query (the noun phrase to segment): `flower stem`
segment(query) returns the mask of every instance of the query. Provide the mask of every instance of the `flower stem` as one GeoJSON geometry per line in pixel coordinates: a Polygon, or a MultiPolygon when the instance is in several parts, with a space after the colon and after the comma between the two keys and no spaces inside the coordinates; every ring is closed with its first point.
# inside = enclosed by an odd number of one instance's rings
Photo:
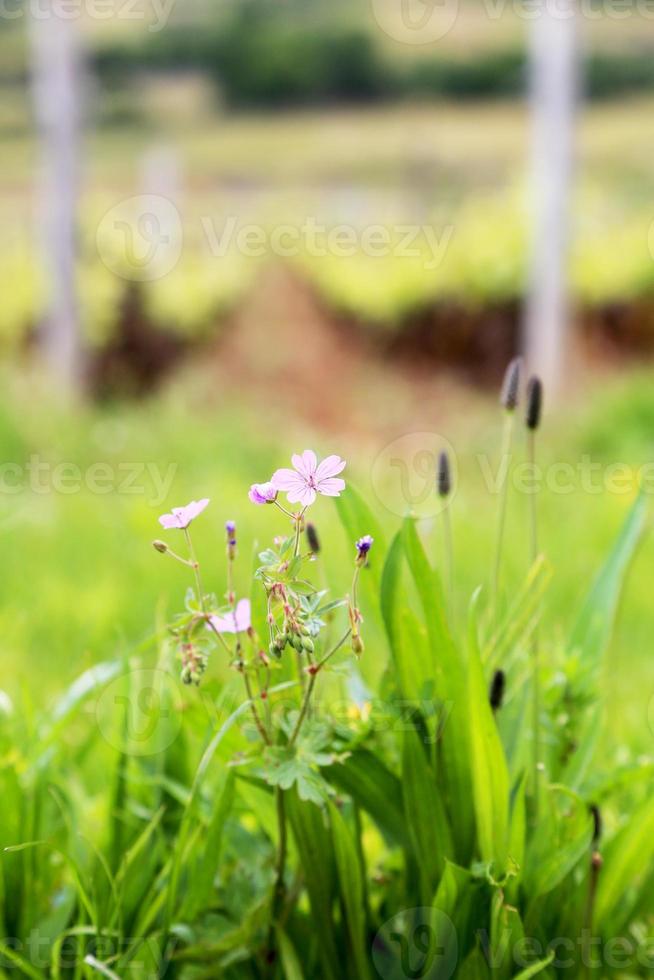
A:
{"type": "Polygon", "coordinates": [[[497,619],[500,581],[500,573],[505,529],[508,492],[508,479],[511,456],[511,451],[514,423],[514,413],[506,411],[505,416],[500,461],[500,473],[503,477],[500,492],[497,533],[491,592],[493,620],[497,619]]]}
{"type": "Polygon", "coordinates": [[[271,745],[270,738],[261,720],[257,710],[250,680],[246,668],[243,668],[243,674],[244,682],[248,698],[250,702],[252,716],[260,736],[266,745],[271,745]]]}
{"type": "Polygon", "coordinates": [[[310,677],[309,682],[305,691],[299,715],[295,726],[288,744],[290,748],[295,744],[308,710],[313,690],[319,673],[331,658],[343,645],[347,641],[352,631],[350,627],[334,647],[319,661],[310,677]]]}
{"type": "Polygon", "coordinates": [[[204,595],[201,582],[199,564],[197,560],[188,528],[184,528],[184,532],[189,552],[189,559],[194,572],[198,601],[201,609],[204,613],[204,595]]]}

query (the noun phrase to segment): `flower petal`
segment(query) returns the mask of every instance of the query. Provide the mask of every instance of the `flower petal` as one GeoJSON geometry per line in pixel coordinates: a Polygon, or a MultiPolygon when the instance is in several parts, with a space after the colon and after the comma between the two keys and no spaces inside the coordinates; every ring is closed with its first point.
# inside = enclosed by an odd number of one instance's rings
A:
{"type": "Polygon", "coordinates": [[[337,478],[328,478],[330,479],[322,480],[317,486],[317,490],[322,494],[328,496],[339,496],[341,492],[345,489],[345,481],[337,478]]]}
{"type": "Polygon", "coordinates": [[[316,491],[303,483],[302,487],[288,492],[288,501],[291,503],[301,503],[303,507],[307,507],[314,503],[316,496],[316,491]]]}
{"type": "Polygon", "coordinates": [[[249,598],[245,598],[240,600],[237,604],[234,615],[234,618],[236,622],[236,628],[238,632],[245,632],[251,627],[251,604],[249,598]]]}
{"type": "Polygon", "coordinates": [[[173,513],[163,515],[158,519],[161,526],[165,529],[179,529],[180,527],[179,518],[173,513]]]}
{"type": "Polygon", "coordinates": [[[278,490],[287,491],[306,487],[306,481],[297,471],[286,468],[282,468],[277,470],[271,478],[271,482],[278,490]]]}
{"type": "Polygon", "coordinates": [[[315,453],[311,450],[305,450],[301,455],[295,454],[292,457],[292,462],[294,467],[301,475],[307,479],[315,474],[317,466],[317,458],[315,453]]]}
{"type": "Polygon", "coordinates": [[[198,501],[192,501],[186,509],[190,512],[190,520],[195,519],[208,506],[210,502],[209,498],[204,498],[198,501]]]}
{"type": "Polygon", "coordinates": [[[318,483],[323,480],[335,476],[343,470],[347,466],[346,462],[336,455],[330,455],[320,462],[315,473],[315,478],[318,483]]]}

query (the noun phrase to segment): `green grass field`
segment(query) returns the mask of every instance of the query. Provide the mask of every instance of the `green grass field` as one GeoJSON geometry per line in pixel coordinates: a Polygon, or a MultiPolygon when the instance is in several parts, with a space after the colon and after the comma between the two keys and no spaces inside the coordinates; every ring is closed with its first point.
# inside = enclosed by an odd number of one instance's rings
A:
{"type": "MultiPolygon", "coordinates": [[[[237,520],[241,545],[241,576],[249,575],[249,555],[269,516],[248,503],[246,489],[288,458],[301,444],[340,453],[349,460],[349,476],[382,520],[397,525],[404,505],[391,485],[392,470],[375,476],[375,461],[391,440],[378,430],[317,436],[305,425],[267,425],[265,410],[254,391],[251,404],[221,405],[208,377],[188,388],[182,384],[143,405],[33,414],[24,408],[31,395],[30,385],[4,406],[0,436],[3,460],[22,466],[23,492],[3,494],[0,502],[6,567],[0,599],[2,634],[0,655],[10,696],[21,698],[21,691],[43,706],[84,668],[131,649],[154,630],[158,603],[169,609],[184,584],[184,572],[153,553],[150,543],[158,534],[157,516],[173,506],[208,495],[213,504],[205,516],[206,538],[198,543],[209,574],[219,579],[222,566],[222,525],[227,518],[237,520]],[[111,466],[110,492],[92,493],[83,481],[97,462],[111,466]],[[25,468],[33,455],[51,468],[30,475],[25,468]],[[59,464],[73,464],[79,471],[56,470],[59,464]],[[71,491],[81,479],[81,492],[71,491]]],[[[590,459],[575,469],[570,493],[542,492],[543,547],[555,572],[546,603],[546,617],[556,625],[570,618],[634,497],[633,477],[616,492],[598,492],[592,464],[639,466],[648,461],[652,450],[648,375],[612,385],[607,391],[578,401],[570,427],[567,411],[548,420],[544,457],[550,463],[576,464],[587,453],[590,459]]],[[[493,509],[479,504],[487,497],[485,481],[493,478],[498,439],[493,405],[472,397],[470,408],[459,418],[467,396],[457,395],[451,413],[444,407],[439,417],[411,418],[411,431],[437,432],[449,439],[459,455],[460,486],[453,509],[461,615],[472,590],[487,581],[495,527],[493,509]],[[488,470],[481,457],[489,452],[488,470]]],[[[646,569],[651,558],[651,541],[643,547],[628,590],[606,680],[620,725],[606,733],[609,752],[619,754],[623,745],[649,754],[654,736],[647,724],[648,701],[654,693],[654,668],[646,650],[651,618],[646,569]]],[[[514,530],[509,539],[507,594],[521,582],[527,563],[525,496],[514,490],[510,505],[514,530]]],[[[324,500],[316,509],[315,521],[330,544],[325,556],[330,579],[336,578],[348,546],[324,500]]],[[[372,649],[360,664],[365,677],[373,683],[385,668],[383,652],[372,649]]],[[[438,532],[432,513],[419,525],[438,557],[438,532]]],[[[411,491],[420,497],[425,485],[419,468],[409,474],[411,491]]],[[[5,482],[10,487],[18,478],[9,469],[5,482]]]]}
{"type": "MultiPolygon", "coordinates": [[[[524,591],[530,562],[528,497],[516,482],[524,456],[524,436],[516,438],[498,615],[499,633],[469,598],[482,585],[481,609],[487,609],[499,498],[487,485],[497,464],[501,421],[498,404],[461,388],[435,414],[410,420],[415,438],[395,446],[383,428],[314,432],[298,414],[293,422],[253,387],[245,399],[226,386],[217,394],[211,370],[196,368],[157,397],[137,405],[64,408],[46,400],[36,378],[8,380],[0,427],[4,569],[1,592],[0,778],[6,805],[1,818],[0,977],[19,975],[37,980],[153,977],[295,978],[387,975],[396,931],[413,944],[415,908],[434,908],[432,929],[455,929],[459,977],[554,977],[552,936],[567,937],[580,952],[561,975],[579,977],[590,924],[601,935],[605,976],[646,976],[652,810],[646,789],[652,770],[651,539],[647,532],[630,572],[606,663],[600,659],[627,564],[643,526],[649,532],[653,411],[649,370],[587,388],[547,417],[538,453],[549,485],[537,498],[544,563],[524,591]],[[207,495],[212,501],[191,529],[206,591],[226,589],[225,520],[237,522],[236,596],[248,595],[257,553],[276,535],[289,534],[289,520],[273,508],[252,506],[246,490],[308,445],[348,459],[342,505],[321,497],[311,511],[323,548],[305,574],[336,598],[350,590],[355,537],[371,531],[376,540],[358,586],[365,650],[357,660],[345,648],[320,683],[318,699],[302,730],[293,660],[287,653],[271,673],[270,702],[256,699],[273,743],[259,745],[238,676],[221,646],[213,650],[201,688],[184,687],[165,626],[181,608],[193,572],[151,548],[155,536],[185,554],[182,532],[161,530],[157,518],[172,507],[207,495]],[[465,636],[468,614],[485,651],[454,654],[441,634],[440,587],[421,550],[443,572],[443,533],[435,502],[433,440],[425,431],[448,436],[458,469],[452,503],[455,581],[453,636],[465,636]],[[535,588],[541,596],[542,746],[558,779],[544,786],[540,812],[530,764],[528,649],[535,588]],[[507,668],[505,704],[494,725],[485,675],[493,665],[507,668]],[[434,683],[451,687],[453,713],[437,746],[438,704],[428,693],[434,683]],[[595,752],[585,765],[560,754],[578,729],[595,752]],[[477,931],[491,925],[497,966],[491,971],[477,931]],[[606,952],[620,936],[630,945],[629,970],[606,952]],[[587,811],[590,802],[601,804],[604,832],[601,844],[587,811]],[[576,632],[571,627],[601,568],[605,570],[576,632]],[[607,865],[596,883],[590,856],[600,847],[607,865]],[[593,711],[597,671],[602,724],[582,721],[593,711]],[[418,520],[407,522],[391,546],[409,499],[418,520]],[[646,497],[636,504],[639,467],[640,473],[646,497]],[[395,564],[404,553],[411,579],[395,564]],[[413,706],[409,728],[401,706],[413,706]],[[588,887],[598,892],[586,912],[588,887]],[[527,956],[524,935],[537,943],[527,956]]],[[[263,635],[265,604],[257,604],[257,630],[263,635]]],[[[396,392],[389,375],[384,396],[396,392]]]]}

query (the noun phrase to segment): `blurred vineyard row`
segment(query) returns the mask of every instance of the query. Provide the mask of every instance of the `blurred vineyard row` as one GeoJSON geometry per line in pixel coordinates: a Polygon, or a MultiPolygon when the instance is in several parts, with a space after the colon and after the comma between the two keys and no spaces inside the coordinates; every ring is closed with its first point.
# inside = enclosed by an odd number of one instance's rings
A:
{"type": "MultiPolygon", "coordinates": [[[[455,208],[436,209],[421,216],[409,240],[400,221],[387,221],[387,247],[365,248],[366,232],[382,226],[363,210],[357,227],[348,226],[353,242],[328,251],[307,250],[299,233],[294,256],[284,259],[311,288],[327,311],[341,318],[348,328],[370,336],[377,342],[417,343],[425,353],[438,352],[439,331],[448,330],[446,314],[460,319],[452,331],[465,344],[468,339],[461,323],[471,316],[469,330],[480,332],[498,310],[506,312],[508,346],[528,277],[529,232],[524,193],[517,191],[468,194],[455,208]],[[433,231],[432,239],[420,230],[427,225],[433,231]]],[[[262,262],[275,258],[274,248],[256,258],[240,250],[236,235],[218,256],[202,233],[199,221],[188,216],[179,261],[161,277],[142,282],[139,264],[130,265],[122,231],[101,219],[109,203],[99,199],[85,209],[85,224],[80,237],[78,287],[85,341],[90,351],[100,351],[115,343],[134,316],[153,333],[186,345],[217,339],[228,315],[238,308],[258,280],[262,262]]],[[[571,281],[574,300],[583,320],[606,324],[622,310],[626,334],[616,340],[643,348],[654,345],[654,259],[650,250],[648,221],[640,211],[614,213],[600,193],[585,192],[571,244],[571,281]]],[[[6,233],[0,259],[3,302],[0,317],[1,343],[7,353],[22,348],[35,334],[47,306],[47,287],[24,221],[6,233]]],[[[260,226],[263,240],[269,243],[276,224],[269,215],[260,226]]]]}

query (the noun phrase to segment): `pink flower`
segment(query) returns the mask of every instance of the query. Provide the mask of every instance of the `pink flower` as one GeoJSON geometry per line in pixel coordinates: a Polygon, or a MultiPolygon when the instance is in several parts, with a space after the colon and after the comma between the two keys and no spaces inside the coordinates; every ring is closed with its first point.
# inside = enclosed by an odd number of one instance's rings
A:
{"type": "Polygon", "coordinates": [[[316,454],[311,450],[305,450],[301,455],[292,455],[293,469],[279,469],[273,474],[271,481],[275,488],[286,492],[290,503],[300,503],[305,507],[310,505],[315,501],[317,493],[328,496],[338,496],[345,487],[345,481],[335,477],[346,467],[346,462],[336,455],[329,456],[318,464],[316,454]]]}
{"type": "Polygon", "coordinates": [[[193,501],[184,507],[173,508],[171,513],[162,515],[159,519],[159,523],[166,529],[186,529],[195,518],[206,508],[210,501],[206,498],[199,501],[193,501]]]}
{"type": "Polygon", "coordinates": [[[245,598],[238,602],[234,611],[222,616],[213,616],[210,618],[211,628],[215,631],[221,633],[229,633],[233,634],[238,633],[245,632],[251,628],[251,604],[249,599],[245,598]]]}
{"type": "Polygon", "coordinates": [[[274,503],[278,491],[272,482],[257,484],[253,484],[250,489],[248,496],[252,503],[259,505],[274,503]]]}

